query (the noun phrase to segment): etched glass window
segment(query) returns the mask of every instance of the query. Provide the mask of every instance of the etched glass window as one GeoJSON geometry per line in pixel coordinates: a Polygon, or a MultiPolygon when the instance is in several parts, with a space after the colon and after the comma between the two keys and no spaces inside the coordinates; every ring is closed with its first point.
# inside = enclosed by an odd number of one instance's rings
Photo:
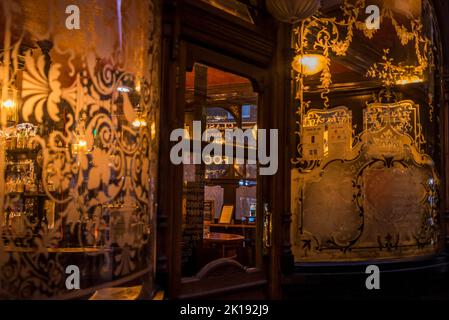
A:
{"type": "Polygon", "coordinates": [[[381,10],[380,29],[369,29],[365,22],[365,3],[357,1],[345,0],[338,6],[323,6],[320,15],[304,20],[295,30],[296,56],[293,63],[297,96],[297,153],[293,161],[295,167],[292,171],[292,199],[293,221],[291,230],[293,250],[297,262],[325,262],[406,258],[415,258],[437,254],[440,248],[441,228],[439,213],[439,205],[441,144],[439,140],[441,89],[438,79],[441,68],[441,42],[432,5],[429,1],[375,1],[381,10]]]}
{"type": "Polygon", "coordinates": [[[160,32],[157,1],[112,1],[108,0],[76,1],[68,8],[64,1],[13,0],[0,2],[0,82],[1,86],[0,127],[0,296],[6,298],[78,298],[101,297],[111,287],[134,287],[128,298],[151,293],[154,255],[154,229],[159,120],[159,50],[160,32]],[[75,275],[67,286],[66,279],[69,274],[75,275]]]}

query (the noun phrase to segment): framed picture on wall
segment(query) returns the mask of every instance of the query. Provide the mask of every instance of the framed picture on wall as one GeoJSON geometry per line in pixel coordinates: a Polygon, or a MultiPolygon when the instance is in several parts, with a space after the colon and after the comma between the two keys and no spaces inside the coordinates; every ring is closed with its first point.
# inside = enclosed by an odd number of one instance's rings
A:
{"type": "Polygon", "coordinates": [[[234,206],[232,205],[223,205],[219,221],[220,224],[230,224],[232,220],[234,210],[234,206]]]}

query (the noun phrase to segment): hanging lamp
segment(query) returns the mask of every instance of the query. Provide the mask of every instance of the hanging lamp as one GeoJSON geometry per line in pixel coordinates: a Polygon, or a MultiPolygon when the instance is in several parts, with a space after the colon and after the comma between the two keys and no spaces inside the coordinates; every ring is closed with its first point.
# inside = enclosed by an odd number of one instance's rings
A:
{"type": "Polygon", "coordinates": [[[278,20],[282,22],[288,23],[295,24],[304,19],[308,18],[316,13],[316,11],[320,8],[321,4],[321,0],[267,0],[267,8],[271,15],[272,15],[278,20]]]}

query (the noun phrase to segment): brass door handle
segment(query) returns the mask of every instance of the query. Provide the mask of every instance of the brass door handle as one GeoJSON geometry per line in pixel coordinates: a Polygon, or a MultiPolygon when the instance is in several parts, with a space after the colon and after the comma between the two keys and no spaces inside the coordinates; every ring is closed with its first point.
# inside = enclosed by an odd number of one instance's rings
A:
{"type": "Polygon", "coordinates": [[[263,238],[264,246],[266,249],[271,248],[272,244],[272,215],[269,209],[269,207],[267,203],[265,203],[264,206],[264,229],[263,238]]]}

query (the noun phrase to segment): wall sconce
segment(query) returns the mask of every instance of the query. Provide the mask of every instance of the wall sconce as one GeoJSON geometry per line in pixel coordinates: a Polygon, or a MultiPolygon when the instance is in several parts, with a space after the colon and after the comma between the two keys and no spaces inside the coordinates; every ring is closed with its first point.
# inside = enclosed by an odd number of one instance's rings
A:
{"type": "Polygon", "coordinates": [[[72,152],[74,155],[81,154],[87,154],[89,151],[87,147],[87,141],[84,136],[77,136],[75,139],[75,143],[72,144],[72,152]]]}
{"type": "Polygon", "coordinates": [[[8,123],[13,124],[17,123],[18,119],[18,109],[19,105],[18,90],[15,88],[7,86],[2,87],[1,102],[0,106],[1,110],[1,116],[2,124],[8,125],[8,123]]]}
{"type": "Polygon", "coordinates": [[[72,145],[71,150],[72,148],[72,153],[73,155],[82,154],[87,154],[90,152],[85,134],[85,119],[82,118],[75,132],[75,141],[72,145]]]}
{"type": "Polygon", "coordinates": [[[132,123],[133,128],[138,129],[142,128],[147,126],[147,122],[145,118],[141,112],[138,112],[136,116],[136,118],[132,123]]]}
{"type": "Polygon", "coordinates": [[[322,71],[326,65],[326,59],[323,55],[319,54],[302,54],[295,56],[295,57],[292,63],[292,66],[295,71],[303,75],[307,76],[314,75],[322,71]]]}

